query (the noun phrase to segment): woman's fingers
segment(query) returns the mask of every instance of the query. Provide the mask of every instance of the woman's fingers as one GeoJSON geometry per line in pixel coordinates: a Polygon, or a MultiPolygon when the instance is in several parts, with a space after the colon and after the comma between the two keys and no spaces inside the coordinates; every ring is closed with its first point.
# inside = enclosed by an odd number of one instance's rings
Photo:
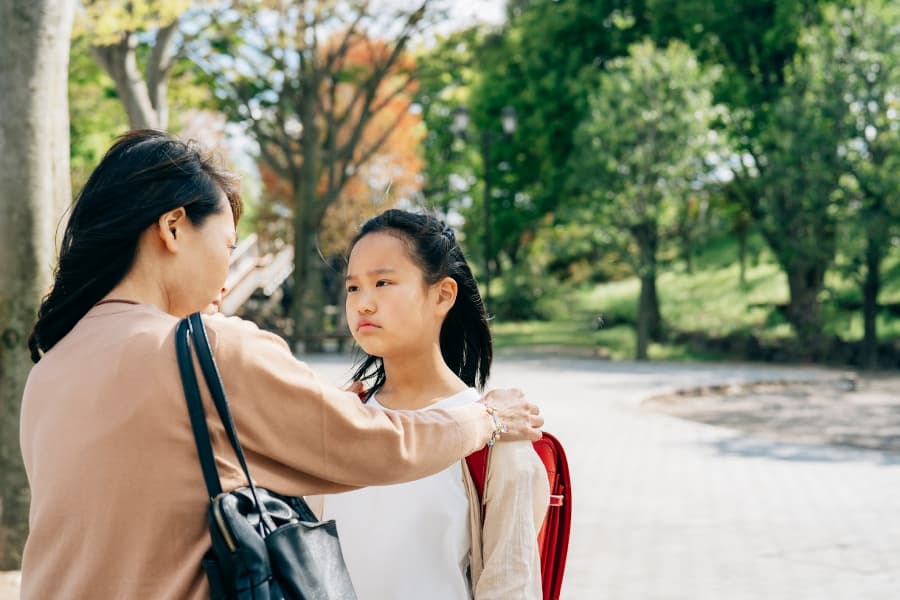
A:
{"type": "Polygon", "coordinates": [[[365,391],[365,386],[364,382],[360,381],[356,381],[351,383],[347,390],[348,391],[358,395],[365,391]]]}
{"type": "Polygon", "coordinates": [[[534,441],[541,438],[541,428],[544,424],[544,420],[537,405],[526,401],[524,393],[518,389],[504,389],[500,390],[493,390],[485,396],[485,402],[495,409],[497,417],[508,430],[500,436],[500,440],[525,440],[534,441]]]}

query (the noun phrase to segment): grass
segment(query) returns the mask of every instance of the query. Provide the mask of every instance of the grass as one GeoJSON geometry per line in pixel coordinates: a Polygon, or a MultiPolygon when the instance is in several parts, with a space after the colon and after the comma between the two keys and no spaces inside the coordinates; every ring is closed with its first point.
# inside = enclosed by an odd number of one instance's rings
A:
{"type": "Polygon", "coordinates": [[[519,322],[496,323],[492,325],[496,350],[516,349],[526,347],[537,347],[556,352],[571,350],[575,351],[602,348],[608,349],[610,358],[620,360],[633,357],[635,350],[633,327],[623,325],[598,330],[581,321],[570,321],[554,320],[519,322]]]}
{"type": "MultiPolygon", "coordinates": [[[[696,258],[694,271],[690,274],[679,264],[659,274],[657,285],[663,319],[669,329],[684,332],[703,332],[714,337],[738,333],[750,333],[766,341],[786,340],[794,335],[776,306],[788,303],[789,295],[786,277],[760,240],[753,240],[751,247],[756,248],[755,258],[748,266],[744,283],[740,283],[736,241],[724,238],[703,249],[696,258]]],[[[496,345],[500,350],[527,346],[548,348],[556,351],[598,349],[613,359],[630,359],[635,353],[635,324],[640,283],[636,277],[577,289],[560,289],[545,304],[555,306],[553,318],[547,321],[505,322],[499,319],[491,323],[496,345]],[[595,324],[596,317],[601,317],[606,325],[598,330],[595,324]]],[[[860,340],[864,334],[861,311],[840,310],[838,303],[827,300],[860,301],[860,291],[855,282],[837,272],[830,272],[826,280],[827,293],[823,308],[826,319],[825,332],[848,341],[860,340]]],[[[880,303],[900,303],[900,248],[894,248],[883,264],[880,303]]],[[[677,344],[653,344],[649,349],[650,358],[673,360],[707,360],[723,358],[714,354],[698,352],[677,344]]],[[[900,320],[882,312],[878,319],[879,338],[883,341],[900,338],[900,320]]]]}

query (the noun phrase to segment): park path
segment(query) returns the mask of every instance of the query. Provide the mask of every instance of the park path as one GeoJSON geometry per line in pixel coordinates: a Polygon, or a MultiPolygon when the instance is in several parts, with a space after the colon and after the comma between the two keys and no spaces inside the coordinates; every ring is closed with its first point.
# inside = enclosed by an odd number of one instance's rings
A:
{"type": "MultiPolygon", "coordinates": [[[[491,382],[494,387],[520,386],[543,408],[547,430],[556,433],[567,446],[575,491],[573,529],[566,582],[561,596],[565,600],[883,600],[900,598],[900,455],[825,446],[801,446],[748,437],[734,431],[680,420],[641,409],[640,401],[671,389],[749,381],[834,379],[839,373],[813,368],[781,368],[762,365],[623,363],[582,360],[499,359],[491,382]]],[[[346,372],[332,359],[316,362],[316,369],[338,383],[346,372]]]]}
{"type": "MultiPolygon", "coordinates": [[[[541,406],[547,421],[546,429],[560,436],[568,451],[575,492],[573,530],[566,581],[562,596],[563,600],[787,600],[896,599],[900,588],[900,514],[895,500],[900,496],[900,455],[825,446],[801,446],[748,437],[731,430],[679,420],[645,410],[639,405],[646,397],[680,388],[761,380],[809,380],[834,378],[836,373],[818,369],[718,364],[702,365],[619,363],[586,360],[500,358],[495,364],[493,387],[521,386],[541,406]]],[[[316,356],[308,360],[324,378],[342,384],[349,370],[346,357],[316,356]]],[[[0,600],[16,597],[4,594],[0,582],[0,600]]]]}

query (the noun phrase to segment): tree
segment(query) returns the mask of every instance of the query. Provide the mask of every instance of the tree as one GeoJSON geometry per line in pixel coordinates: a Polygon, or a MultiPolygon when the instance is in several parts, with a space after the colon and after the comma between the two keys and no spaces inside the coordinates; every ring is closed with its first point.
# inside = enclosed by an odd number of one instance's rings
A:
{"type": "MultiPolygon", "coordinates": [[[[348,242],[362,222],[382,211],[394,207],[399,200],[412,200],[422,187],[422,161],[419,151],[423,130],[420,114],[410,111],[409,98],[396,98],[392,104],[373,118],[372,125],[365,131],[361,144],[368,145],[383,134],[383,127],[390,126],[392,130],[377,152],[350,177],[338,198],[327,208],[318,232],[318,242],[321,256],[331,262],[340,262],[348,242]]],[[[282,178],[265,161],[259,161],[259,168],[265,191],[266,200],[293,211],[296,194],[290,181],[282,178]]],[[[339,293],[330,293],[324,298],[327,304],[342,304],[339,293]]],[[[279,208],[267,207],[268,222],[278,218],[279,208]]],[[[327,181],[319,181],[319,191],[327,189],[327,181]]],[[[331,292],[340,291],[343,286],[330,285],[331,292]]],[[[325,280],[334,281],[334,273],[326,273],[325,280]]]]}
{"type": "Polygon", "coordinates": [[[811,357],[821,357],[826,350],[820,294],[824,291],[826,272],[834,263],[837,246],[837,215],[841,209],[840,182],[844,167],[841,146],[848,137],[848,104],[834,91],[844,89],[847,83],[847,73],[830,67],[836,40],[813,27],[802,35],[794,61],[784,70],[785,84],[781,94],[768,113],[768,121],[757,137],[750,168],[754,176],[755,193],[748,198],[751,214],[787,276],[790,298],[786,314],[802,346],[811,357]]]}
{"type": "Polygon", "coordinates": [[[843,159],[849,177],[843,181],[847,197],[839,223],[839,247],[844,269],[855,278],[861,290],[864,327],[862,364],[871,368],[878,365],[878,344],[877,321],[882,262],[890,247],[891,237],[897,234],[900,220],[900,82],[900,10],[895,4],[874,0],[860,0],[843,9],[833,8],[827,11],[824,25],[810,34],[812,38],[830,37],[831,44],[814,44],[812,51],[821,54],[819,61],[830,95],[842,99],[848,110],[844,113],[847,138],[839,142],[838,153],[843,159]]]}
{"type": "Polygon", "coordinates": [[[376,155],[405,116],[405,111],[395,109],[397,101],[408,103],[414,90],[415,64],[406,51],[410,38],[422,26],[429,0],[422,0],[414,10],[373,11],[365,0],[346,2],[296,0],[266,3],[266,8],[236,2],[220,24],[224,34],[211,45],[216,52],[206,59],[205,67],[215,74],[222,103],[234,118],[245,122],[259,146],[261,159],[283,180],[289,182],[293,196],[294,289],[301,292],[291,309],[295,326],[294,337],[305,341],[308,348],[315,347],[323,325],[323,298],[317,235],[329,207],[336,203],[354,175],[376,155]],[[377,117],[383,113],[395,115],[385,123],[377,117]],[[388,43],[369,33],[373,30],[389,39],[388,43]],[[367,137],[370,128],[381,132],[367,137]]]}
{"type": "Polygon", "coordinates": [[[0,113],[3,117],[0,121],[0,236],[4,241],[0,248],[0,333],[0,570],[17,569],[27,531],[28,491],[18,444],[19,409],[25,382],[31,363],[26,341],[36,316],[39,301],[49,287],[55,251],[54,235],[63,210],[71,201],[68,166],[68,117],[66,88],[70,35],[74,11],[73,1],[25,0],[0,0],[0,113]]]}
{"type": "Polygon", "coordinates": [[[661,322],[656,288],[657,260],[662,228],[674,229],[677,225],[677,216],[712,177],[712,169],[706,158],[725,154],[712,127],[719,111],[712,101],[713,73],[702,70],[691,50],[682,42],[673,42],[664,49],[658,49],[650,41],[630,46],[628,57],[613,60],[599,76],[597,85],[589,98],[589,112],[576,131],[575,140],[581,151],[572,156],[572,189],[578,192],[570,209],[573,219],[591,219],[599,227],[611,227],[638,250],[632,265],[641,281],[637,334],[637,358],[646,360],[649,341],[660,336],[661,322]]]}
{"type": "Polygon", "coordinates": [[[823,349],[821,294],[827,269],[833,265],[836,248],[836,194],[842,169],[837,151],[841,137],[846,132],[841,101],[821,75],[824,65],[811,62],[816,44],[831,44],[823,31],[814,28],[822,19],[823,2],[816,0],[752,0],[736,3],[725,0],[686,0],[676,3],[654,0],[648,3],[652,32],[657,41],[677,37],[688,41],[706,63],[723,65],[723,75],[715,89],[717,99],[728,106],[727,130],[740,160],[733,161],[734,179],[725,189],[726,196],[734,205],[729,211],[743,249],[748,225],[751,220],[772,249],[788,279],[790,297],[787,314],[802,346],[813,355],[821,355],[823,349]]]}
{"type": "MultiPolygon", "coordinates": [[[[640,40],[646,30],[647,24],[643,1],[623,2],[619,0],[529,0],[508,4],[509,25],[496,35],[487,35],[474,51],[477,68],[469,100],[472,120],[478,130],[497,130],[501,111],[508,105],[516,110],[519,125],[511,139],[502,144],[495,144],[483,167],[495,183],[492,209],[492,245],[505,260],[497,260],[498,267],[505,262],[514,270],[529,239],[533,238],[545,215],[553,214],[568,191],[570,157],[579,149],[574,140],[574,131],[587,113],[590,86],[582,84],[583,77],[590,78],[611,60],[626,53],[629,45],[640,40]]],[[[482,194],[472,194],[476,201],[471,213],[480,215],[482,194]]],[[[470,219],[466,228],[481,225],[480,219],[470,219]]]]}
{"type": "Polygon", "coordinates": [[[484,42],[484,32],[478,27],[472,27],[437,38],[433,47],[421,50],[416,57],[418,68],[418,85],[414,100],[420,108],[427,133],[422,143],[424,159],[424,185],[420,202],[442,214],[463,210],[476,182],[476,151],[453,130],[454,113],[467,104],[478,70],[478,53],[484,42]]]}
{"type": "Polygon", "coordinates": [[[114,84],[92,56],[89,40],[84,36],[73,36],[70,52],[68,83],[70,134],[70,164],[72,188],[77,194],[117,135],[128,129],[128,120],[122,104],[118,98],[114,84]]]}
{"type": "Polygon", "coordinates": [[[91,50],[98,63],[111,78],[127,114],[130,127],[167,129],[169,120],[168,81],[180,52],[176,44],[180,17],[190,7],[190,0],[142,0],[123,2],[112,0],[83,0],[78,32],[91,40],[91,50]],[[146,54],[144,61],[139,61],[139,54],[146,54]],[[138,63],[143,62],[143,73],[138,63]]]}

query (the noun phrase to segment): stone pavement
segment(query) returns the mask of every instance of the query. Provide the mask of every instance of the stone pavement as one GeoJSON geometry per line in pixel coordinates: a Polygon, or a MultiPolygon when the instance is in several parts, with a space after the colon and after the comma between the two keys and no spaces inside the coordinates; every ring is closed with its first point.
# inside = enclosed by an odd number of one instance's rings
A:
{"type": "Polygon", "coordinates": [[[835,445],[900,453],[900,373],[891,376],[882,373],[868,375],[857,380],[849,379],[837,380],[833,384],[783,384],[761,383],[715,389],[686,390],[678,393],[655,397],[642,405],[647,408],[684,419],[738,430],[755,437],[809,445],[835,445]]]}
{"type": "MultiPolygon", "coordinates": [[[[753,381],[786,380],[822,381],[835,379],[836,372],[810,368],[782,368],[766,366],[614,363],[586,360],[501,358],[495,365],[493,387],[521,386],[541,406],[547,421],[546,429],[558,435],[567,446],[575,491],[573,530],[563,600],[742,600],[746,599],[789,600],[896,599],[900,593],[900,518],[896,498],[900,497],[900,454],[824,445],[806,445],[742,433],[738,430],[687,421],[655,412],[641,405],[647,398],[683,388],[753,381]]],[[[340,384],[348,373],[346,358],[312,357],[309,362],[325,377],[340,384]]]]}
{"type": "MultiPolygon", "coordinates": [[[[682,388],[754,381],[830,381],[843,374],[834,371],[752,365],[699,365],[620,363],[585,360],[503,359],[497,362],[491,382],[493,387],[520,386],[543,408],[547,430],[559,435],[567,447],[575,490],[573,529],[566,580],[561,597],[565,600],[835,600],[850,599],[883,600],[900,598],[900,455],[832,446],[800,445],[747,436],[733,430],[680,420],[648,410],[640,405],[646,398],[682,388]]],[[[347,372],[332,361],[316,361],[315,368],[338,383],[347,372]]]]}

